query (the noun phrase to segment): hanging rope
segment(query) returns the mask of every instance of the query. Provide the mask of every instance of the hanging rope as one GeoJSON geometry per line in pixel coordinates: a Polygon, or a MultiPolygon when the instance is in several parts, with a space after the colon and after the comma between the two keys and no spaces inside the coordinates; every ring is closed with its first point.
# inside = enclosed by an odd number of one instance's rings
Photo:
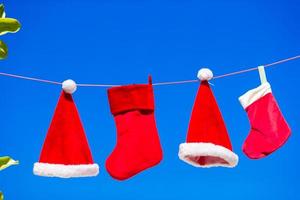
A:
{"type": "MultiPolygon", "coordinates": [[[[251,68],[234,72],[229,73],[213,77],[213,79],[217,79],[226,77],[240,74],[245,73],[252,71],[258,70],[258,67],[254,67],[252,68],[251,68]]],[[[168,85],[181,84],[188,83],[197,82],[200,80],[196,79],[194,80],[187,80],[183,81],[167,82],[156,83],[152,84],[157,86],[160,85],[168,85]]],[[[274,66],[280,64],[290,61],[298,59],[300,59],[300,55],[298,55],[296,56],[281,60],[271,63],[262,66],[267,67],[274,66]]]]}
{"type": "MultiPolygon", "coordinates": [[[[38,82],[52,84],[59,85],[63,84],[61,82],[44,79],[37,78],[19,75],[1,72],[0,73],[1,76],[5,76],[15,78],[27,80],[38,82]]],[[[217,79],[226,77],[240,74],[245,73],[252,71],[258,70],[258,67],[255,67],[247,69],[220,75],[213,77],[213,79],[217,79]]],[[[182,84],[198,82],[199,81],[198,79],[194,79],[194,80],[173,81],[167,82],[163,82],[153,83],[153,86],[169,85],[182,84]]],[[[273,63],[265,64],[264,67],[269,67],[284,63],[290,61],[298,59],[300,59],[300,54],[296,56],[292,57],[274,62],[273,63]]],[[[121,85],[107,84],[86,84],[78,83],[77,86],[84,87],[110,87],[119,86],[121,85]]]]}
{"type": "Polygon", "coordinates": [[[53,84],[61,85],[62,83],[54,81],[51,81],[49,80],[36,78],[24,76],[12,74],[1,72],[0,71],[0,75],[10,77],[22,79],[29,80],[33,81],[46,83],[53,84]]]}

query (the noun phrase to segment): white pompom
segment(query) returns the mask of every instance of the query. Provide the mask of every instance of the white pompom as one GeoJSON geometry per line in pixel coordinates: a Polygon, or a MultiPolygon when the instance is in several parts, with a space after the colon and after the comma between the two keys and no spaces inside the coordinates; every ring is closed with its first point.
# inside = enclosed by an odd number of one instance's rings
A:
{"type": "Polygon", "coordinates": [[[208,81],[212,79],[213,77],[213,73],[210,69],[206,68],[203,68],[199,70],[197,76],[200,80],[204,81],[208,81]]]}
{"type": "Polygon", "coordinates": [[[75,82],[73,80],[69,79],[67,80],[65,80],[62,84],[62,88],[64,91],[65,92],[69,94],[71,94],[75,92],[77,88],[77,86],[75,82]]]}

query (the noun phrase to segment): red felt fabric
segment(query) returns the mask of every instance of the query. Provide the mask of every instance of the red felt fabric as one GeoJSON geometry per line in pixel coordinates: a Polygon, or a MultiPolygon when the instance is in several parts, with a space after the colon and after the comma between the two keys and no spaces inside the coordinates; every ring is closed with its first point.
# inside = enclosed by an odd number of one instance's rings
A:
{"type": "Polygon", "coordinates": [[[189,143],[190,142],[198,142],[211,143],[225,147],[230,150],[232,150],[232,146],[228,135],[227,130],[220,111],[214,96],[207,81],[202,81],[196,97],[195,103],[192,111],[191,118],[189,125],[187,139],[185,140],[189,143]]]}
{"type": "Polygon", "coordinates": [[[106,161],[106,169],[112,177],[118,180],[124,180],[129,178],[144,170],[156,165],[162,160],[162,151],[154,116],[154,98],[152,85],[133,85],[116,87],[108,90],[108,95],[111,111],[114,115],[115,122],[117,130],[117,142],[113,151],[106,161]]]}
{"type": "Polygon", "coordinates": [[[64,92],[62,92],[55,110],[55,112],[43,146],[41,153],[39,162],[45,163],[56,164],[74,165],[79,164],[93,164],[93,160],[83,127],[75,104],[73,100],[71,95],[64,92]]]}
{"type": "Polygon", "coordinates": [[[154,111],[154,104],[153,89],[150,85],[144,84],[140,84],[142,85],[132,85],[117,87],[110,88],[108,91],[108,95],[110,106],[111,111],[113,115],[116,115],[121,113],[124,112],[135,110],[145,110],[154,111]]]}
{"type": "Polygon", "coordinates": [[[286,142],[290,135],[291,131],[281,112],[279,107],[272,93],[269,93],[256,101],[246,108],[246,110],[251,126],[250,132],[243,145],[243,151],[249,158],[256,159],[262,158],[270,154],[282,146],[286,142]]]}

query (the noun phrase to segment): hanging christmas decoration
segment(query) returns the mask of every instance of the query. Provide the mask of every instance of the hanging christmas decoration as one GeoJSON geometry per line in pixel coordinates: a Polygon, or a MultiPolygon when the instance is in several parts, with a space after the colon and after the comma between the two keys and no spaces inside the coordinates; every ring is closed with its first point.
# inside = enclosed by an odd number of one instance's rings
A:
{"type": "Polygon", "coordinates": [[[106,161],[106,169],[112,177],[118,180],[124,180],[129,178],[144,170],[157,165],[162,159],[162,150],[159,138],[154,115],[154,97],[151,77],[149,77],[149,84],[142,84],[113,87],[108,90],[108,96],[111,112],[113,114],[117,130],[117,142],[113,151],[106,161]]]}
{"type": "MultiPolygon", "coordinates": [[[[34,164],[33,171],[35,175],[64,178],[94,176],[99,174],[99,166],[94,163],[83,127],[75,104],[73,100],[72,95],[78,87],[108,87],[108,98],[111,112],[114,116],[117,132],[117,141],[114,149],[106,161],[106,169],[111,176],[118,180],[126,180],[141,172],[158,164],[162,160],[163,154],[159,138],[154,115],[154,101],[153,86],[172,85],[198,82],[201,81],[192,111],[185,144],[180,144],[178,154],[180,159],[187,163],[196,167],[213,167],[217,166],[228,167],[235,167],[238,163],[238,156],[233,152],[231,142],[222,116],[208,81],[253,71],[259,70],[262,84],[258,87],[249,91],[243,95],[239,99],[249,118],[251,130],[243,145],[243,151],[249,158],[256,159],[263,158],[280,148],[289,138],[291,131],[281,112],[279,107],[271,91],[271,87],[266,78],[264,68],[276,65],[300,58],[300,55],[274,62],[266,65],[220,75],[214,77],[212,71],[206,68],[199,70],[196,80],[188,80],[153,83],[150,76],[148,84],[137,84],[124,86],[108,84],[77,84],[71,79],[61,82],[1,72],[0,75],[10,77],[61,86],[63,90],[60,97],[42,149],[39,161],[34,164]]],[[[0,167],[4,168],[14,163],[13,159],[0,167]]]]}
{"type": "Polygon", "coordinates": [[[239,99],[241,104],[247,113],[251,126],[250,132],[243,145],[243,151],[249,158],[254,159],[259,159],[267,156],[278,149],[286,142],[290,135],[291,131],[281,112],[279,107],[272,93],[271,87],[267,80],[264,69],[264,66],[260,66],[259,69],[261,81],[261,85],[258,87],[249,91],[243,95],[239,99]]]}
{"type": "Polygon", "coordinates": [[[232,146],[222,116],[208,82],[213,78],[213,74],[210,69],[205,68],[198,71],[198,77],[201,81],[201,84],[197,94],[192,112],[187,135],[186,142],[179,145],[179,158],[190,165],[197,167],[215,167],[219,166],[226,167],[235,167],[238,162],[238,157],[232,150],[232,146]]]}
{"type": "Polygon", "coordinates": [[[99,172],[99,166],[94,163],[83,127],[75,104],[72,97],[72,93],[76,90],[77,87],[75,82],[71,80],[67,80],[62,83],[63,90],[60,97],[49,129],[41,152],[39,162],[35,163],[33,171],[35,175],[53,177],[68,178],[77,177],[96,176],[99,172]]]}

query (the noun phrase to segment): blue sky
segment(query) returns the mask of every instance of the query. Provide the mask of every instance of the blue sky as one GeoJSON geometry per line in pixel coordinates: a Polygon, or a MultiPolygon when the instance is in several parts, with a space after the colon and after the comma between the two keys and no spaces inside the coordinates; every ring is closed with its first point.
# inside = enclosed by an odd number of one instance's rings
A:
{"type": "MultiPolygon", "coordinates": [[[[273,1],[250,0],[246,1],[231,0],[227,1],[142,1],[50,0],[46,1],[30,0],[4,0],[7,16],[17,18],[22,24],[21,30],[16,34],[6,35],[1,37],[9,47],[9,58],[1,62],[1,71],[62,81],[69,78],[81,83],[125,84],[146,82],[148,74],[152,74],[154,82],[195,79],[198,71],[201,67],[209,67],[218,75],[267,63],[299,54],[300,34],[299,18],[300,2],[295,0],[273,1]]],[[[69,199],[184,199],[299,199],[299,169],[300,159],[298,155],[300,138],[299,131],[300,108],[298,86],[299,66],[299,60],[266,69],[267,76],[279,104],[293,132],[292,136],[282,148],[267,158],[255,161],[248,159],[242,152],[241,147],[249,131],[249,124],[246,114],[238,102],[238,97],[248,90],[260,85],[258,73],[254,72],[213,81],[213,89],[228,129],[235,153],[239,154],[240,164],[234,169],[217,168],[209,169],[194,168],[177,159],[178,145],[185,140],[190,113],[198,87],[197,83],[174,86],[165,86],[155,87],[156,110],[155,114],[164,153],[163,161],[156,167],[146,171],[125,182],[114,181],[105,170],[105,160],[114,148],[116,137],[116,131],[113,119],[110,113],[105,88],[79,88],[74,97],[87,135],[94,159],[100,166],[99,177],[78,179],[61,179],[37,177],[32,174],[33,163],[37,161],[56,104],[61,90],[59,86],[43,84],[4,77],[0,77],[2,92],[0,100],[0,130],[1,136],[0,155],[10,155],[22,162],[19,166],[10,168],[0,173],[0,189],[5,192],[6,198],[11,200],[24,199],[36,200],[69,199]]]]}

